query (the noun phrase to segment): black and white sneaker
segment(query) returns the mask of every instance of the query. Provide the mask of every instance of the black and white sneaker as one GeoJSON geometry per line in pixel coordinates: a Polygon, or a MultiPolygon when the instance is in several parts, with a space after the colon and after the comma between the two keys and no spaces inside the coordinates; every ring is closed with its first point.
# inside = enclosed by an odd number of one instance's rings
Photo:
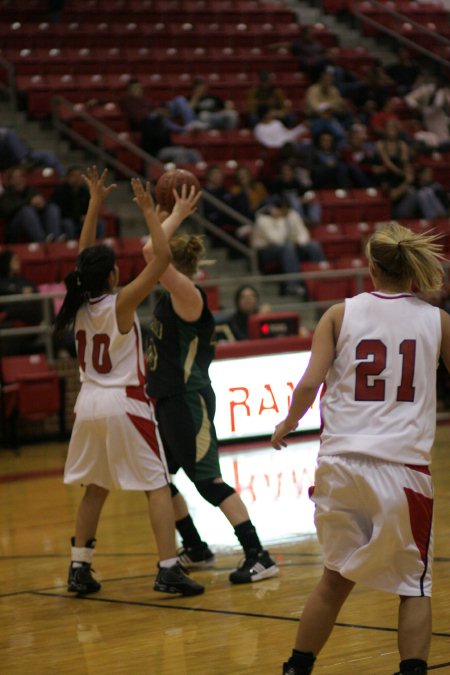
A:
{"type": "Polygon", "coordinates": [[[173,594],[180,594],[186,596],[192,596],[204,593],[204,586],[190,579],[185,573],[182,566],[178,562],[168,568],[161,568],[158,562],[158,571],[154,585],[154,590],[161,592],[173,594]]]}
{"type": "Polygon", "coordinates": [[[88,594],[98,592],[101,588],[101,584],[92,576],[91,572],[93,571],[90,564],[85,562],[77,564],[80,566],[74,566],[73,562],[69,566],[68,583],[68,592],[74,592],[80,594],[88,594]]]}
{"type": "Polygon", "coordinates": [[[283,664],[283,672],[282,670],[283,675],[311,675],[314,667],[314,662],[310,665],[298,668],[291,664],[289,659],[289,661],[283,664]]]}
{"type": "Polygon", "coordinates": [[[178,553],[178,557],[182,566],[188,570],[201,569],[210,569],[214,564],[215,560],[215,556],[206,543],[202,542],[201,546],[193,547],[186,547],[181,549],[178,553]]]}
{"type": "Polygon", "coordinates": [[[264,550],[259,551],[255,551],[248,555],[240,567],[230,574],[229,579],[231,583],[240,584],[245,583],[256,582],[274,576],[280,571],[274,560],[270,557],[268,552],[264,550]]]}

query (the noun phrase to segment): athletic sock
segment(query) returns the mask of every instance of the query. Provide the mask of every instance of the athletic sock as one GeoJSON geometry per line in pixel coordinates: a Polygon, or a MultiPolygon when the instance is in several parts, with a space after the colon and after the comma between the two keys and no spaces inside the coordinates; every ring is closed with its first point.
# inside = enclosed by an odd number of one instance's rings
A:
{"type": "Polygon", "coordinates": [[[182,539],[183,546],[186,548],[194,548],[198,547],[202,545],[202,540],[190,515],[187,516],[175,522],[176,528],[180,535],[182,539]]]}
{"type": "Polygon", "coordinates": [[[176,557],[164,560],[160,560],[158,564],[160,568],[168,568],[172,567],[178,562],[178,558],[176,557]]]}
{"type": "Polygon", "coordinates": [[[91,539],[87,541],[85,547],[79,547],[75,546],[75,537],[72,537],[71,542],[71,559],[73,567],[81,567],[84,562],[90,564],[92,563],[95,547],[96,539],[91,539]]]}
{"type": "Polygon", "coordinates": [[[419,659],[408,659],[400,662],[400,671],[401,675],[426,675],[427,671],[427,662],[423,660],[419,659]]]}
{"type": "Polygon", "coordinates": [[[257,551],[258,552],[262,550],[262,546],[255,528],[251,521],[247,520],[237,525],[234,529],[235,534],[244,550],[246,557],[251,552],[257,551]]]}

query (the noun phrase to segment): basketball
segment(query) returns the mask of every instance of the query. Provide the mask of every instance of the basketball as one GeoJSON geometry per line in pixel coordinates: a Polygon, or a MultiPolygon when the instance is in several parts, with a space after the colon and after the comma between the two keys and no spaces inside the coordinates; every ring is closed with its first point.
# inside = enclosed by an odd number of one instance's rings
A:
{"type": "Polygon", "coordinates": [[[195,175],[186,170],[180,169],[175,169],[166,172],[160,176],[155,187],[155,197],[158,204],[164,211],[171,212],[173,208],[175,201],[173,193],[174,188],[179,195],[183,185],[187,185],[189,194],[191,186],[195,186],[196,191],[200,191],[201,187],[199,182],[195,175]]]}

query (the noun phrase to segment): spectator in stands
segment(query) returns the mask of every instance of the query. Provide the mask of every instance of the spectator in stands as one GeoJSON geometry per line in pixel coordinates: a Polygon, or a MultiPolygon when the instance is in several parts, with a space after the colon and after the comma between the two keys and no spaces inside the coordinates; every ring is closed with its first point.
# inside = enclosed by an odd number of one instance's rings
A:
{"type": "MultiPolygon", "coordinates": [[[[284,197],[274,197],[266,207],[257,213],[254,226],[251,235],[251,245],[257,252],[262,273],[267,273],[274,265],[280,267],[282,273],[291,274],[300,272],[301,262],[307,260],[317,262],[326,260],[320,243],[312,239],[309,231],[297,211],[291,208],[289,201],[284,197]]],[[[294,295],[305,298],[306,292],[304,284],[298,281],[294,280],[285,283],[283,288],[285,295],[294,295]]]]}
{"type": "Polygon", "coordinates": [[[231,187],[230,192],[234,199],[234,205],[238,204],[239,198],[242,199],[242,205],[238,210],[252,220],[255,213],[260,207],[263,201],[267,198],[268,194],[267,190],[263,182],[256,179],[251,170],[245,166],[239,166],[234,175],[234,183],[231,187]]]}
{"type": "Polygon", "coordinates": [[[343,189],[347,188],[351,185],[347,166],[342,160],[338,152],[336,139],[331,132],[321,132],[314,140],[311,152],[309,168],[310,169],[312,184],[314,189],[334,189],[338,188],[343,189]]]}
{"type": "MultiPolygon", "coordinates": [[[[169,125],[169,112],[167,108],[158,104],[150,102],[145,98],[142,86],[138,79],[130,79],[128,84],[126,93],[119,99],[118,103],[129,123],[132,130],[141,132],[142,147],[146,152],[164,162],[188,163],[201,161],[202,157],[196,150],[172,144],[172,130],[169,125]]],[[[188,129],[183,127],[184,131],[188,129]]]]}
{"type": "Polygon", "coordinates": [[[311,190],[312,185],[309,173],[298,167],[291,161],[284,161],[281,165],[274,179],[269,182],[269,186],[271,193],[287,198],[292,208],[296,210],[307,225],[318,225],[321,221],[321,207],[311,190]],[[301,177],[307,174],[307,183],[302,181],[301,177]]]}
{"type": "Polygon", "coordinates": [[[400,123],[395,119],[388,119],[384,126],[383,137],[377,141],[375,146],[376,152],[373,167],[373,172],[377,177],[378,183],[396,185],[399,180],[404,178],[405,174],[405,168],[411,166],[412,160],[412,154],[409,146],[400,136],[400,123]]]}
{"type": "Polygon", "coordinates": [[[385,67],[384,70],[396,86],[397,95],[401,97],[410,92],[416,84],[420,74],[420,68],[418,63],[412,59],[410,52],[406,47],[399,45],[397,52],[397,61],[385,67]]]}
{"type": "Polygon", "coordinates": [[[277,109],[262,105],[258,110],[259,121],[254,128],[254,135],[256,139],[260,144],[269,149],[280,149],[287,144],[297,145],[305,145],[300,143],[300,139],[308,134],[308,130],[305,124],[299,124],[292,128],[287,128],[279,118],[277,109]]]}
{"type": "Polygon", "coordinates": [[[443,151],[450,149],[450,85],[447,77],[443,76],[438,76],[426,83],[420,84],[411,91],[405,97],[405,101],[410,108],[419,114],[426,130],[434,135],[434,140],[433,145],[437,148],[443,151]]]}
{"type": "Polygon", "coordinates": [[[370,116],[369,124],[369,128],[372,134],[373,135],[382,138],[385,133],[385,126],[387,122],[394,121],[397,123],[399,130],[399,134],[401,131],[401,123],[397,111],[400,103],[400,99],[396,97],[391,97],[386,100],[382,106],[375,109],[370,116]]]}
{"type": "Polygon", "coordinates": [[[136,79],[129,79],[126,91],[121,97],[118,102],[121,109],[127,119],[132,130],[137,131],[143,131],[142,127],[145,120],[158,114],[158,107],[156,103],[150,101],[144,96],[142,84],[136,79]]]}
{"type": "Polygon", "coordinates": [[[63,228],[58,207],[50,201],[46,201],[43,195],[28,184],[26,170],[20,166],[8,170],[3,193],[0,197],[0,216],[6,221],[6,239],[9,243],[23,240],[31,242],[51,241],[51,240],[67,238],[67,234],[63,228]]]}
{"type": "MultiPolygon", "coordinates": [[[[368,95],[368,86],[366,82],[357,78],[352,72],[335,63],[330,63],[325,67],[325,71],[331,75],[333,83],[342,97],[351,101],[354,106],[359,107],[363,105],[367,99],[368,95]]],[[[322,76],[322,72],[319,76],[319,80],[322,76]]]]}
{"type": "Polygon", "coordinates": [[[254,287],[248,284],[243,284],[237,288],[234,297],[235,312],[228,318],[228,324],[236,340],[244,340],[249,339],[248,328],[248,321],[250,316],[254,314],[269,312],[271,311],[271,306],[267,304],[261,305],[258,292],[254,287]]]}
{"type": "Polygon", "coordinates": [[[436,215],[430,215],[430,218],[449,215],[450,205],[450,200],[449,193],[441,183],[435,180],[432,166],[422,165],[416,171],[416,180],[415,185],[419,193],[419,199],[422,203],[422,212],[427,210],[423,206],[430,198],[430,210],[427,212],[436,215]],[[442,206],[442,213],[439,207],[442,206]]]}
{"type": "MultiPolygon", "coordinates": [[[[37,292],[37,289],[33,283],[21,275],[21,264],[19,256],[12,250],[6,249],[0,252],[0,296],[17,295],[29,295],[37,292]]],[[[2,320],[3,325],[13,325],[18,321],[25,324],[35,325],[40,323],[42,319],[42,311],[40,302],[19,302],[12,304],[8,303],[0,304],[0,311],[5,315],[2,320]]]]}
{"type": "Polygon", "coordinates": [[[266,70],[262,70],[258,72],[258,82],[248,90],[246,106],[247,120],[249,127],[254,128],[257,123],[261,121],[261,106],[267,107],[274,111],[273,113],[275,117],[283,122],[286,126],[290,127],[294,123],[295,117],[292,112],[291,105],[282,89],[276,85],[274,73],[266,70]]]}
{"type": "Polygon", "coordinates": [[[299,71],[300,70],[308,73],[312,80],[316,79],[325,66],[329,65],[331,61],[330,55],[320,41],[315,38],[309,26],[301,26],[299,37],[290,42],[280,42],[269,45],[269,49],[290,49],[292,53],[298,60],[299,71]]]}
{"type": "Polygon", "coordinates": [[[367,187],[374,186],[376,182],[372,172],[372,166],[375,156],[375,144],[368,140],[366,128],[362,125],[355,123],[348,132],[347,138],[341,145],[339,149],[338,155],[342,162],[346,165],[349,179],[353,187],[367,187]]]}
{"type": "Polygon", "coordinates": [[[4,170],[22,164],[28,167],[39,165],[53,168],[58,176],[63,176],[65,172],[63,166],[57,157],[53,152],[45,150],[33,150],[25,140],[17,134],[13,128],[7,127],[0,127],[0,170],[4,170]]]}
{"type": "MultiPolygon", "coordinates": [[[[81,168],[77,166],[69,167],[65,178],[55,189],[52,196],[52,200],[59,208],[63,226],[66,232],[70,234],[70,238],[79,238],[85,215],[89,204],[90,196],[89,191],[84,181],[81,168]]],[[[103,238],[105,234],[105,223],[103,219],[99,218],[97,226],[97,238],[103,238]]]]}
{"type": "Polygon", "coordinates": [[[208,81],[202,77],[194,77],[191,93],[188,97],[182,96],[177,96],[166,104],[169,115],[168,125],[171,130],[178,132],[207,129],[236,129],[239,124],[239,114],[235,109],[233,101],[229,100],[225,101],[217,95],[210,93],[208,81]],[[176,119],[179,119],[181,124],[177,124],[176,119]]]}
{"type": "Polygon", "coordinates": [[[391,200],[392,206],[392,218],[422,218],[431,219],[445,215],[447,210],[438,195],[439,193],[426,184],[430,175],[421,176],[418,182],[412,163],[412,154],[409,145],[399,137],[399,125],[394,119],[386,122],[384,138],[376,142],[376,155],[373,170],[381,187],[391,200]]]}
{"type": "Polygon", "coordinates": [[[347,103],[341,95],[338,89],[334,83],[333,72],[327,67],[321,75],[317,83],[313,84],[306,90],[305,103],[305,111],[311,121],[311,131],[314,137],[325,131],[330,132],[339,140],[345,137],[345,127],[349,127],[353,121],[349,112],[349,108],[347,103]]]}
{"type": "MultiPolygon", "coordinates": [[[[242,215],[247,217],[249,216],[247,199],[242,197],[242,195],[232,195],[230,191],[225,184],[225,175],[222,169],[216,164],[213,164],[208,167],[205,178],[204,191],[208,193],[227,206],[237,211],[242,215]]],[[[239,236],[238,234],[241,224],[232,217],[220,209],[220,207],[210,202],[206,199],[202,199],[202,204],[203,216],[223,231],[232,236],[239,236]]],[[[224,241],[217,237],[212,236],[212,242],[216,245],[224,245],[224,241]]]]}

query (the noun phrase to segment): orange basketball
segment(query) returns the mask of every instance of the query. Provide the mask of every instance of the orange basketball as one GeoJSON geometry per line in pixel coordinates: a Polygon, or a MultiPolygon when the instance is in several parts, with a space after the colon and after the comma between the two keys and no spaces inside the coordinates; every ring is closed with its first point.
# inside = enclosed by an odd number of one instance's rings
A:
{"type": "Polygon", "coordinates": [[[155,187],[155,197],[158,204],[164,211],[171,212],[173,208],[175,201],[173,193],[174,188],[179,195],[183,185],[187,185],[189,194],[191,186],[195,186],[196,191],[200,191],[201,187],[199,182],[195,175],[186,170],[180,169],[175,169],[166,172],[160,176],[155,187]]]}

